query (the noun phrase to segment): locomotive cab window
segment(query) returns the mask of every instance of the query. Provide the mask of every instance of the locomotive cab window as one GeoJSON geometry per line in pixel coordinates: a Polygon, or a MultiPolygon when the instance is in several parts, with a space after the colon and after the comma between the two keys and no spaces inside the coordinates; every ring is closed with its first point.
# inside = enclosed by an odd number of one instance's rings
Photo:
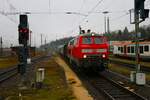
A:
{"type": "Polygon", "coordinates": [[[144,46],[144,51],[148,52],[149,50],[149,46],[147,45],[144,46]]]}
{"type": "Polygon", "coordinates": [[[90,37],[83,37],[82,40],[82,44],[92,44],[92,38],[90,37]]]}
{"type": "Polygon", "coordinates": [[[74,40],[71,40],[69,44],[72,45],[74,44],[74,40]]]}
{"type": "Polygon", "coordinates": [[[77,38],[75,38],[74,41],[74,45],[78,44],[77,43],[77,38]]]}
{"type": "Polygon", "coordinates": [[[103,43],[103,39],[99,37],[95,37],[94,39],[94,43],[97,44],[99,44],[103,43]]]}

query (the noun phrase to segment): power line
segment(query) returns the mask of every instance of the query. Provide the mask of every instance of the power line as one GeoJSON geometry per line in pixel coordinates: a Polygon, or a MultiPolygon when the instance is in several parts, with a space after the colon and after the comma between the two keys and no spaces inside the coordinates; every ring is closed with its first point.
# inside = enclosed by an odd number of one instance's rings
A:
{"type": "MultiPolygon", "coordinates": [[[[111,21],[115,21],[120,19],[128,15],[129,15],[129,13],[125,13],[127,14],[124,14],[120,16],[113,19],[111,19],[111,21]]],[[[78,27],[75,28],[69,32],[73,32],[73,30],[74,30],[78,27]]],[[[128,26],[129,26],[129,25],[128,24],[128,26]]]]}
{"type": "Polygon", "coordinates": [[[103,0],[99,0],[97,4],[89,11],[87,16],[86,16],[82,19],[80,20],[77,26],[70,31],[71,32],[72,32],[85,20],[97,7],[98,6],[103,2],[103,0]]]}
{"type": "Polygon", "coordinates": [[[0,11],[0,14],[6,17],[10,20],[15,23],[17,23],[17,21],[12,18],[8,16],[8,14],[2,11],[0,11]]]}
{"type": "Polygon", "coordinates": [[[89,16],[97,7],[98,5],[99,7],[99,3],[100,5],[103,1],[104,0],[100,0],[90,11],[89,13],[88,11],[89,16]]]}
{"type": "Polygon", "coordinates": [[[7,0],[7,2],[11,10],[18,10],[8,1],[10,0],[7,0]]]}
{"type": "Polygon", "coordinates": [[[111,21],[115,21],[120,19],[130,14],[131,13],[128,13],[124,14],[120,16],[113,19],[111,19],[111,21]]]}
{"type": "MultiPolygon", "coordinates": [[[[128,11],[126,10],[118,10],[114,11],[108,11],[108,13],[124,13],[128,11]]],[[[94,13],[104,13],[105,10],[101,10],[103,11],[91,12],[94,13]]],[[[106,9],[106,11],[107,11],[107,10],[106,9]]]]}
{"type": "MultiPolygon", "coordinates": [[[[85,3],[85,0],[83,0],[83,1],[79,10],[78,9],[78,13],[79,11],[80,13],[83,8],[85,3]]],[[[77,18],[74,18],[74,22],[76,22],[77,18]]],[[[73,22],[73,24],[72,27],[74,24],[73,22]]]]}
{"type": "MultiPolygon", "coordinates": [[[[8,19],[15,23],[16,23],[18,22],[11,17],[7,15],[10,15],[3,11],[0,11],[0,14],[7,17],[8,19]]],[[[9,7],[10,7],[10,11],[17,11],[17,9],[8,1],[10,0],[8,0],[6,1],[9,7]]]]}
{"type": "Polygon", "coordinates": [[[111,0],[111,2],[107,5],[106,6],[102,11],[105,10],[112,5],[112,1],[114,3],[114,0],[111,0]]]}

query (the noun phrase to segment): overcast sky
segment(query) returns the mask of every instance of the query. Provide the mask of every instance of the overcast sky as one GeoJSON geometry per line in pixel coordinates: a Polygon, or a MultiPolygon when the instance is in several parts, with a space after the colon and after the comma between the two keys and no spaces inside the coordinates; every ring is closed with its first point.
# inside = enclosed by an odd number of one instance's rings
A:
{"type": "MultiPolygon", "coordinates": [[[[32,12],[30,13],[32,14],[28,15],[29,22],[29,26],[33,33],[32,34],[32,45],[40,46],[40,35],[43,34],[43,41],[45,37],[47,41],[47,42],[61,38],[70,36],[74,36],[78,34],[79,29],[78,28],[79,24],[84,29],[90,29],[95,32],[102,33],[104,32],[104,14],[101,12],[107,11],[111,12],[105,16],[109,16],[110,20],[110,30],[112,31],[121,29],[122,30],[127,26],[129,30],[133,30],[135,25],[131,25],[129,21],[129,17],[128,10],[133,8],[134,6],[134,0],[0,0],[0,12],[10,13],[21,12],[32,12]],[[65,12],[75,12],[78,14],[65,14],[65,12]],[[88,15],[87,17],[84,15],[88,15]]],[[[5,15],[0,13],[0,34],[3,38],[4,44],[6,46],[10,46],[10,44],[17,45],[18,45],[18,24],[19,16],[18,14],[5,16],[5,15]]],[[[150,0],[146,0],[145,4],[146,8],[150,9],[150,0]]],[[[146,25],[150,23],[150,19],[145,19],[147,20],[140,25],[146,25]]]]}

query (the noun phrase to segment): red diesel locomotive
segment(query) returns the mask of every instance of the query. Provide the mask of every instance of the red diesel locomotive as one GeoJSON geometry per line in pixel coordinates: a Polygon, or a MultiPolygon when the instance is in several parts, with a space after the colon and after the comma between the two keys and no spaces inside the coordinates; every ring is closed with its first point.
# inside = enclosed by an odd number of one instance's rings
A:
{"type": "Polygon", "coordinates": [[[95,33],[87,33],[79,35],[78,36],[68,42],[68,44],[63,46],[63,49],[61,49],[62,54],[68,57],[70,62],[70,63],[75,62],[76,65],[81,68],[88,69],[92,69],[98,71],[102,71],[106,68],[108,67],[108,61],[109,49],[109,45],[106,37],[95,33]]]}

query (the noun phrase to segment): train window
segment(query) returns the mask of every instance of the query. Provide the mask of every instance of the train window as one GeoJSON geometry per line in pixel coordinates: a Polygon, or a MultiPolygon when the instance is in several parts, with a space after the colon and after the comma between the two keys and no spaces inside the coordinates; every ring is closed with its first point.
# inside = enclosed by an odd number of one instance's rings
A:
{"type": "Polygon", "coordinates": [[[123,47],[121,47],[121,53],[123,53],[123,47]]]}
{"type": "Polygon", "coordinates": [[[75,38],[74,41],[74,45],[78,44],[77,43],[77,38],[75,38]]]}
{"type": "Polygon", "coordinates": [[[144,53],[143,48],[143,46],[140,46],[140,53],[144,53]]]}
{"type": "Polygon", "coordinates": [[[70,45],[73,45],[74,44],[74,40],[71,40],[70,43],[70,45]]]}
{"type": "Polygon", "coordinates": [[[149,51],[149,46],[147,45],[145,46],[144,47],[144,51],[149,51]]]}
{"type": "Polygon", "coordinates": [[[94,39],[94,43],[97,44],[99,44],[103,43],[103,39],[99,37],[95,37],[94,39]]]}
{"type": "Polygon", "coordinates": [[[127,52],[130,53],[131,52],[131,48],[129,47],[127,47],[127,52]]]}
{"type": "Polygon", "coordinates": [[[122,50],[121,49],[121,47],[118,47],[118,51],[122,50]]]}
{"type": "Polygon", "coordinates": [[[82,40],[82,44],[92,44],[92,38],[90,37],[83,37],[82,40]]]}
{"type": "Polygon", "coordinates": [[[131,46],[131,53],[134,53],[135,49],[134,51],[134,46],[131,46]]]}

